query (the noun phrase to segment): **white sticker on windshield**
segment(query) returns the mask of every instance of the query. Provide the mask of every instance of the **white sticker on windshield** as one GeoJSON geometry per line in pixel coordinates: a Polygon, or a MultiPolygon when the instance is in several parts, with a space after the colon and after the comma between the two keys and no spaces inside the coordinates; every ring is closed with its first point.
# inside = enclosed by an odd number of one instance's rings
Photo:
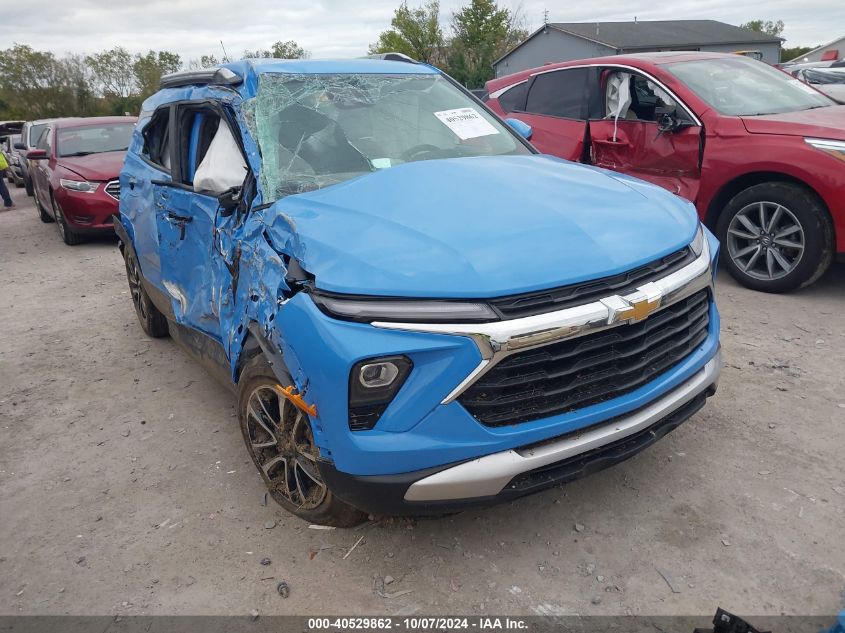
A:
{"type": "Polygon", "coordinates": [[[816,90],[802,81],[797,79],[792,79],[788,81],[805,92],[815,95],[819,93],[816,90]]]}
{"type": "Polygon", "coordinates": [[[434,115],[461,139],[464,140],[500,133],[493,125],[481,116],[479,112],[472,107],[463,108],[434,112],[434,115]]]}

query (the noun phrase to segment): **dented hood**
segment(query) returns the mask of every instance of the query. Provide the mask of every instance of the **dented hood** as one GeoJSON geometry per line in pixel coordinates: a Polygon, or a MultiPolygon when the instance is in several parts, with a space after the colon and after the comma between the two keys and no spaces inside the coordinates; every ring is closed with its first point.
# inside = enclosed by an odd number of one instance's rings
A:
{"type": "Polygon", "coordinates": [[[756,134],[772,134],[845,140],[845,106],[830,106],[820,108],[770,115],[747,117],[742,117],[743,124],[748,132],[756,134]]]}
{"type": "Polygon", "coordinates": [[[316,279],[317,288],[340,293],[416,297],[493,297],[569,284],[622,272],[680,249],[693,239],[698,221],[690,204],[662,189],[631,178],[549,157],[527,156],[464,158],[415,162],[387,169],[327,188],[282,199],[266,211],[267,236],[275,246],[292,254],[316,279]]]}
{"type": "Polygon", "coordinates": [[[58,162],[61,166],[74,172],[86,180],[93,181],[105,181],[117,178],[122,168],[126,151],[115,151],[92,154],[85,156],[58,157],[58,162]]]}

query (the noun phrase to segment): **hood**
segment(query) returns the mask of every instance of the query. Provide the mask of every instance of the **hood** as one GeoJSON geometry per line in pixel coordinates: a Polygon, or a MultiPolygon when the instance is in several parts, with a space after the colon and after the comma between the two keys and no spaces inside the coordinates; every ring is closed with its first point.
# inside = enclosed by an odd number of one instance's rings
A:
{"type": "Polygon", "coordinates": [[[747,117],[741,117],[747,132],[755,134],[772,134],[845,140],[845,106],[838,105],[793,112],[771,115],[747,117]]]}
{"type": "Polygon", "coordinates": [[[624,272],[682,248],[693,239],[698,224],[693,205],[654,185],[549,156],[522,156],[465,158],[411,162],[316,191],[287,197],[267,209],[264,221],[270,242],[293,255],[316,279],[317,287],[332,292],[371,295],[454,298],[493,297],[554,287],[624,272]]]}
{"type": "Polygon", "coordinates": [[[86,156],[60,157],[56,160],[60,166],[76,173],[85,180],[94,181],[107,181],[117,178],[122,168],[126,151],[121,151],[91,154],[86,156]]]}

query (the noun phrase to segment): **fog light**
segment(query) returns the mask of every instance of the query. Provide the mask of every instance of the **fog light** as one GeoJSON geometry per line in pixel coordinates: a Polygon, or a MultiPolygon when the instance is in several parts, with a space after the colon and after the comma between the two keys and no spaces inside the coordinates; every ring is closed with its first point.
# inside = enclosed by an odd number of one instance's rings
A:
{"type": "Polygon", "coordinates": [[[356,431],[372,429],[402,386],[413,366],[411,360],[403,355],[362,360],[352,367],[349,379],[349,425],[351,430],[356,431]]]}
{"type": "Polygon", "coordinates": [[[381,362],[368,364],[361,366],[359,374],[359,380],[362,385],[367,388],[376,388],[389,386],[396,378],[399,374],[399,368],[392,361],[381,362]]]}

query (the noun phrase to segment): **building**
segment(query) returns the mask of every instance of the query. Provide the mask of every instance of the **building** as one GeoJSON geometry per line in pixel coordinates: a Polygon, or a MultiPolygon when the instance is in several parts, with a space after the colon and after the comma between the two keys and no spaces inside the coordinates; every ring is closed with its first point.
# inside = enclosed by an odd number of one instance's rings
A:
{"type": "Polygon", "coordinates": [[[799,57],[788,61],[798,63],[840,60],[845,58],[845,37],[840,38],[813,50],[799,57]]]}
{"type": "Polygon", "coordinates": [[[675,50],[720,52],[759,51],[763,61],[774,64],[779,62],[782,38],[744,29],[714,20],[634,21],[630,22],[549,23],[542,26],[521,43],[494,62],[496,77],[551,63],[601,56],[645,52],[675,50]]]}

